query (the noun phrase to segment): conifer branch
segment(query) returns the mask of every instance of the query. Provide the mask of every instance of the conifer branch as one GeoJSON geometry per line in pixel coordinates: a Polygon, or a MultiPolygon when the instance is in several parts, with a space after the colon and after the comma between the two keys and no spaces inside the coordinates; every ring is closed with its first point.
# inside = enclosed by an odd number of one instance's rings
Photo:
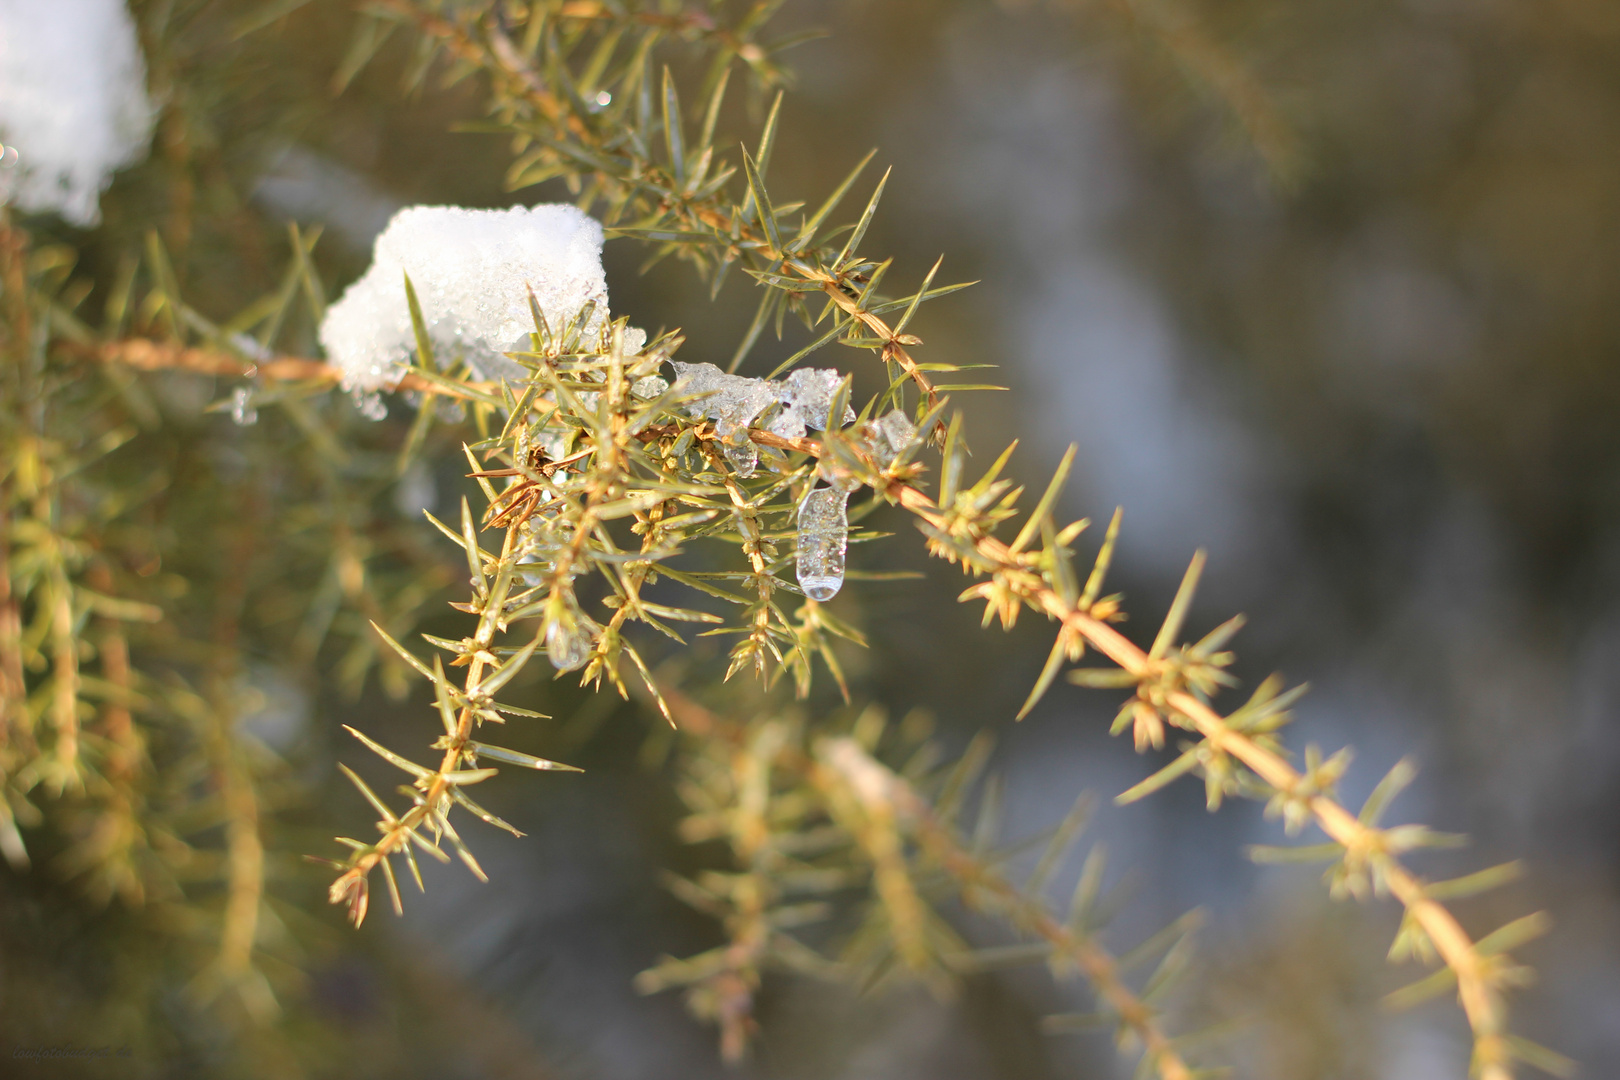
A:
{"type": "MultiPolygon", "coordinates": [[[[1187,689],[1174,689],[1162,698],[1173,721],[1197,731],[1215,755],[1225,755],[1247,766],[1275,797],[1293,798],[1343,850],[1349,890],[1358,892],[1353,875],[1371,870],[1378,891],[1392,893],[1432,945],[1456,980],[1459,998],[1474,1036],[1474,1068],[1480,1080],[1509,1080],[1516,1053],[1506,1029],[1506,1010],[1501,991],[1522,981],[1523,970],[1508,963],[1503,955],[1486,951],[1466,933],[1450,910],[1431,895],[1429,887],[1395,857],[1425,839],[1401,828],[1381,829],[1352,814],[1309,776],[1290,765],[1273,738],[1242,731],[1187,689]]],[[[1065,599],[1046,581],[1030,572],[1030,564],[993,536],[975,534],[914,486],[894,484],[889,494],[927,525],[936,537],[956,536],[965,547],[936,546],[936,553],[978,556],[971,570],[1006,583],[1021,600],[1059,622],[1061,634],[1076,634],[1110,659],[1139,686],[1146,686],[1163,676],[1165,667],[1099,617],[1096,607],[1065,599]]]]}
{"type": "MultiPolygon", "coordinates": [[[[575,171],[593,175],[598,183],[615,188],[601,193],[608,203],[607,223],[611,228],[634,207],[645,211],[645,217],[615,231],[622,235],[639,235],[692,251],[693,242],[717,249],[718,275],[745,256],[763,282],[786,291],[796,304],[806,292],[819,293],[846,315],[850,328],[859,324],[883,359],[899,367],[926,398],[929,411],[940,407],[941,393],[907,350],[921,339],[893,330],[867,302],[880,271],[855,252],[883,192],[880,182],[861,219],[836,256],[831,246],[813,248],[814,225],[808,224],[796,239],[785,243],[768,201],[750,195],[741,208],[731,203],[721,182],[695,190],[677,177],[685,162],[658,163],[642,149],[652,144],[609,137],[613,129],[589,113],[582,114],[568,95],[547,84],[491,16],[475,25],[452,21],[422,10],[417,0],[385,0],[386,9],[414,23],[420,31],[438,41],[456,58],[492,75],[497,102],[522,103],[554,131],[551,141],[542,141],[541,153],[565,158],[575,171]]],[[[724,58],[736,55],[762,74],[766,86],[781,77],[753,38],[715,26],[710,16],[675,16],[675,29],[695,32],[724,58]]],[[[758,166],[743,152],[753,187],[763,193],[761,177],[774,127],[769,121],[758,166]]],[[[507,122],[527,140],[537,136],[531,128],[515,118],[507,122]]],[[[664,29],[664,15],[646,24],[664,29]]],[[[573,5],[563,4],[558,11],[567,18],[573,5]]],[[[753,22],[769,5],[759,4],[753,22]]]]}
{"type": "MultiPolygon", "coordinates": [[[[1201,767],[1214,772],[1227,759],[1246,765],[1279,807],[1308,815],[1343,849],[1349,890],[1357,891],[1356,874],[1370,871],[1379,890],[1393,894],[1456,978],[1459,997],[1475,1038],[1475,1055],[1481,1080],[1508,1080],[1517,1051],[1506,1031],[1506,1008],[1501,993],[1522,978],[1522,971],[1497,954],[1483,952],[1450,912],[1395,856],[1429,840],[1401,829],[1385,829],[1364,823],[1330,796],[1331,780],[1298,771],[1283,755],[1275,739],[1239,730],[1192,692],[1162,684],[1168,669],[1164,659],[1141,649],[1107,624],[1118,606],[1088,588],[1086,597],[1064,598],[1050,582],[1051,552],[1016,552],[987,531],[978,511],[950,513],[908,482],[874,473],[869,481],[926,524],[934,554],[962,560],[990,582],[968,591],[1001,606],[1005,623],[1022,603],[1058,621],[1061,635],[1053,654],[1077,658],[1082,640],[1115,662],[1130,683],[1146,690],[1153,703],[1134,706],[1140,746],[1162,743],[1162,720],[1193,729],[1206,741],[1201,767]]],[[[350,870],[333,886],[333,900],[348,899],[356,919],[364,917],[363,879],[384,855],[401,850],[416,827],[429,817],[427,804],[444,799],[448,786],[442,779],[431,785],[424,801],[388,827],[381,842],[357,856],[350,870]]],[[[787,439],[751,428],[748,437],[760,445],[824,456],[825,444],[810,439],[787,439]]],[[[198,361],[193,352],[138,349],[133,352],[143,365],[214,363],[213,353],[198,361]]],[[[768,618],[771,576],[755,549],[753,575],[762,592],[755,619],[768,618]]],[[[332,369],[316,361],[289,358],[285,370],[303,378],[331,379],[332,369]]],[[[717,464],[728,481],[728,496],[746,521],[747,499],[717,464]]],[[[463,748],[471,737],[469,714],[462,710],[454,743],[463,748]]],[[[768,632],[755,627],[756,663],[772,648],[768,632]]],[[[635,437],[666,438],[674,429],[650,426],[635,437]]],[[[457,751],[447,750],[439,774],[453,770],[457,751]]],[[[1221,781],[1234,793],[1251,793],[1239,779],[1221,781]]],[[[475,686],[484,669],[476,659],[466,689],[475,686]]],[[[584,527],[573,534],[578,543],[590,532],[584,527]]],[[[107,349],[108,358],[120,360],[124,353],[107,349]]]]}
{"type": "MultiPolygon", "coordinates": [[[[659,573],[744,610],[731,670],[792,667],[805,694],[813,644],[836,666],[821,631],[837,627],[807,598],[796,627],[778,605],[780,562],[767,521],[784,522],[819,481],[873,488],[918,518],[931,550],[980,578],[964,594],[1009,628],[1025,606],[1058,622],[1058,636],[1023,716],[1068,663],[1094,648],[1118,667],[1070,672],[1073,682],[1132,691],[1114,726],[1132,728],[1138,750],[1162,746],[1171,727],[1199,736],[1174,762],[1120,798],[1128,802],[1188,773],[1202,773],[1212,810],[1226,794],[1264,797],[1292,832],[1312,820],[1332,839],[1334,893],[1392,893],[1407,912],[1392,955],[1438,956],[1447,966],[1403,996],[1455,986],[1474,1037],[1474,1066],[1481,1080],[1508,1080],[1513,1060],[1547,1054],[1507,1035],[1504,992],[1526,977],[1506,953],[1544,927],[1535,915],[1473,941],[1442,901],[1500,878],[1430,885],[1406,869],[1398,856],[1445,839],[1418,826],[1379,827],[1377,816],[1403,778],[1397,769],[1357,816],[1332,794],[1348,759],[1309,751],[1298,769],[1275,736],[1291,698],[1268,681],[1244,707],[1224,716],[1207,703],[1229,677],[1231,621],[1194,645],[1177,644],[1203,558],[1197,558],[1159,634],[1145,651],[1112,628],[1118,598],[1098,596],[1115,536],[1112,529],[1083,592],[1066,549],[1085,523],[1058,528],[1052,513],[1071,454],[1011,544],[995,538],[1022,490],[1000,475],[1006,454],[973,486],[961,483],[960,418],[945,423],[946,391],[910,353],[921,341],[906,330],[920,304],[960,286],[931,287],[938,263],[913,295],[889,300],[876,291],[890,265],[859,254],[884,183],[840,241],[816,235],[862,167],[811,217],[770,196],[765,182],[778,112],[736,167],[720,161],[711,138],[731,63],[741,59],[771,86],[782,76],[756,32],[776,5],[762,1],[729,26],[709,11],[672,5],[646,12],[582,0],[558,0],[464,16],[414,0],[373,0],[365,18],[409,22],[465,70],[488,72],[494,85],[494,129],[518,140],[513,186],[566,176],[584,206],[603,205],[609,229],[690,259],[718,285],[735,265],[764,287],[762,303],[733,368],[773,314],[833,325],[783,368],[834,340],[873,352],[895,380],[873,409],[892,401],[907,426],[904,385],[916,387],[918,421],[945,453],[937,502],[917,488],[908,448],[879,460],[868,421],[842,433],[843,396],[822,439],[788,438],[742,424],[747,435],[722,439],[721,426],[673,409],[692,400],[630,394],[622,337],[582,342],[585,314],[558,340],[537,321],[533,352],[510,354],[533,372],[525,384],[479,382],[435,369],[419,328],[418,364],[398,386],[471,403],[482,424],[505,417],[503,430],[466,451],[489,505],[476,522],[465,503],[459,528],[435,522],[466,554],[477,630],[461,642],[428,639],[468,669],[460,688],[376,627],[402,661],[431,681],[445,730],[437,769],[418,764],[354,730],[365,746],[412,777],[410,808],[396,815],[354,772],[344,771],[379,814],[380,840],[351,847],[329,894],[358,925],[367,913],[370,871],[381,865],[396,910],[401,906],[392,856],[416,869],[412,845],[446,862],[445,836],[476,875],[483,874],[447,818],[454,805],[508,830],[462,790],[494,774],[478,757],[544,770],[568,767],[475,740],[480,725],[514,711],[491,700],[545,642],[557,667],[626,690],[617,666],[626,651],[666,715],[680,720],[622,630],[634,619],[681,640],[663,621],[725,621],[706,612],[663,608],[642,598],[642,584],[659,573]],[[651,49],[668,36],[701,44],[715,56],[704,136],[688,141],[674,82],[666,75],[655,109],[651,49]],[[682,542],[711,534],[737,542],[748,568],[703,574],[664,565],[682,542]],[[600,65],[575,74],[582,26],[642,31],[636,58],[617,65],[613,37],[600,65]],[[785,460],[779,477],[756,480],[731,457],[746,441],[818,460],[785,460]],[[598,571],[615,612],[604,628],[578,611],[571,578],[598,571]],[[528,442],[534,417],[537,431],[561,415],[585,448],[553,461],[528,442]],[[517,649],[494,640],[520,619],[540,620],[537,635],[517,649]],[[624,546],[609,525],[629,518],[642,541],[624,546]],[[480,531],[500,532],[499,553],[480,547],[480,531]]],[[[819,740],[802,752],[770,721],[753,726],[731,769],[729,840],[741,870],[724,890],[681,886],[686,896],[726,919],[732,947],[717,957],[677,964],[644,983],[703,985],[729,1057],[746,1041],[752,993],[767,959],[809,963],[778,925],[774,877],[782,868],[767,813],[773,768],[821,790],[816,812],[841,834],[843,857],[869,877],[875,924],[914,973],[936,982],[944,969],[911,859],[932,860],[967,897],[989,898],[1020,928],[1078,967],[1146,1049],[1146,1064],[1166,1080],[1191,1076],[1149,1005],[1120,979],[1120,965],[1089,936],[1054,919],[1032,889],[1020,890],[957,837],[949,817],[852,739],[819,740]]],[[[0,770],[13,789],[79,790],[88,774],[80,721],[85,680],[72,630],[93,603],[64,558],[35,581],[29,661],[50,685],[30,704],[25,675],[10,671],[24,635],[10,580],[0,580],[0,770]]],[[[153,239],[150,334],[162,315],[173,340],[123,337],[122,317],[108,342],[42,304],[47,319],[73,329],[50,342],[59,351],[122,367],[334,386],[341,373],[318,360],[234,351],[222,333],[179,302],[161,245],[153,239]]],[[[227,732],[208,747],[227,798],[227,912],[220,966],[238,974],[249,969],[264,881],[256,801],[227,732]]],[[[1240,107],[1253,89],[1209,54],[1206,41],[1173,38],[1240,107]]],[[[0,558],[5,558],[22,498],[0,473],[0,558]]],[[[323,306],[304,242],[294,230],[297,275],[316,312],[323,306]]],[[[364,578],[364,558],[334,540],[333,575],[364,578]]],[[[19,357],[34,314],[25,302],[5,318],[19,357]]],[[[16,259],[6,260],[6,301],[30,297],[16,259]]],[[[675,347],[671,340],[638,359],[648,380],[675,347]]],[[[0,799],[0,848],[13,857],[11,805],[0,799]]],[[[56,542],[48,498],[23,510],[56,542]]],[[[111,643],[102,670],[114,683],[119,645],[111,643]]]]}
{"type": "MultiPolygon", "coordinates": [[[[704,840],[723,827],[730,835],[737,856],[753,879],[737,892],[749,907],[727,916],[733,944],[725,953],[729,985],[751,994],[769,951],[768,898],[775,897],[772,834],[784,832],[783,809],[769,808],[757,770],[781,769],[835,803],[844,791],[871,816],[865,827],[855,822],[854,835],[869,833],[876,891],[886,887],[902,899],[910,925],[916,928],[924,917],[915,909],[907,857],[944,870],[968,905],[998,910],[1012,926],[1049,944],[1051,961],[1070,964],[1085,978],[1100,1001],[1142,1045],[1145,1067],[1162,1080],[1192,1080],[1196,1076],[1160,1023],[1159,1012],[1125,983],[1120,962],[1091,933],[1057,918],[1039,897],[1011,882],[990,859],[966,846],[942,814],[913,784],[871,757],[853,739],[826,739],[813,755],[800,747],[777,720],[747,726],[708,709],[686,694],[666,687],[661,690],[678,728],[704,746],[724,745],[730,774],[753,777],[757,795],[750,801],[739,787],[728,787],[719,797],[737,800],[731,812],[721,812],[724,802],[703,803],[710,812],[692,817],[681,831],[690,841],[704,840]],[[917,845],[916,854],[907,856],[883,835],[917,845]]],[[[644,990],[663,989],[693,972],[696,960],[675,962],[643,974],[637,984],[644,990]]],[[[926,972],[935,966],[932,947],[919,938],[907,963],[926,972]]],[[[736,1008],[717,1013],[723,1028],[733,1025],[722,1046],[735,1047],[739,1033],[736,1008]]],[[[799,788],[789,787],[781,802],[803,806],[799,788]]]]}
{"type": "Polygon", "coordinates": [[[891,808],[913,833],[925,856],[943,868],[956,881],[969,903],[1003,908],[1013,925],[1049,943],[1052,959],[1066,961],[1082,972],[1103,1003],[1142,1044],[1145,1064],[1162,1080],[1192,1080],[1193,1072],[1159,1024],[1157,1011],[1127,986],[1121,977],[1119,962],[1091,936],[1055,918],[1043,903],[1008,881],[994,866],[968,849],[909,784],[867,756],[852,740],[838,740],[821,759],[839,764],[868,802],[891,808]]]}
{"type": "MultiPolygon", "coordinates": [[[[1274,177],[1286,183],[1298,176],[1301,152],[1298,138],[1280,113],[1272,96],[1248,66],[1217,40],[1192,11],[1175,9],[1193,6],[1162,2],[1141,3],[1130,0],[1106,0],[1105,6],[1121,22],[1159,44],[1195,81],[1203,84],[1233,116],[1274,177]]],[[[1080,18],[1086,6],[1076,0],[1056,0],[1050,5],[1080,18]]]]}
{"type": "Polygon", "coordinates": [[[1101,1001],[1142,1044],[1144,1055],[1161,1080],[1192,1080],[1194,1073],[1159,1023],[1157,1012],[1122,980],[1119,962],[1091,936],[1082,934],[1053,915],[1047,907],[1010,882],[985,861],[977,858],[918,800],[911,805],[918,838],[926,853],[956,879],[964,890],[988,894],[1009,912],[1012,923],[1049,943],[1053,957],[1064,959],[1081,971],[1101,1001]]]}

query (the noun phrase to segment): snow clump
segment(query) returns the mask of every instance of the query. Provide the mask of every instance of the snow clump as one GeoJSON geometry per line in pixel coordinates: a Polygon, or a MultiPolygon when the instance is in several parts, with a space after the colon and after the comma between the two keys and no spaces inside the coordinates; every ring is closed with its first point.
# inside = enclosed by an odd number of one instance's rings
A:
{"type": "MultiPolygon", "coordinates": [[[[327,311],[319,337],[329,360],[342,370],[344,387],[361,394],[397,386],[416,347],[403,279],[408,273],[438,362],[445,366],[464,359],[479,378],[522,378],[524,369],[501,353],[527,350],[534,325],[527,295],[532,288],[548,326],[555,332],[567,326],[590,301],[596,304],[585,331],[597,334],[607,323],[607,290],[601,259],[602,225],[572,205],[550,204],[497,210],[479,210],[445,206],[413,206],[397,212],[375,242],[372,266],[327,311]]],[[[630,330],[625,337],[625,353],[639,352],[646,339],[640,330],[630,330]]]]}
{"type": "Polygon", "coordinates": [[[150,142],[155,111],[146,93],[146,70],[131,17],[122,0],[0,0],[0,139],[8,145],[0,164],[0,202],[12,201],[25,212],[58,212],[67,222],[87,228],[100,223],[99,197],[116,170],[144,158],[150,142]]]}

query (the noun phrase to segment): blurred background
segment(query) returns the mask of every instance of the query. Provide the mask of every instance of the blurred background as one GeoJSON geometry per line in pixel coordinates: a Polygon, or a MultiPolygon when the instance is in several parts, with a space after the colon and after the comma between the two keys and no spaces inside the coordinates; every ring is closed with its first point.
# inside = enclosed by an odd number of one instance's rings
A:
{"type": "MultiPolygon", "coordinates": [[[[1520,857],[1528,879],[1462,909],[1473,932],[1546,908],[1558,929],[1525,951],[1542,981],[1516,1000],[1516,1028],[1580,1061],[1583,1077],[1620,1076],[1620,8],[1607,0],[1023,2],[827,0],[786,6],[783,28],[822,26],[829,34],[786,54],[796,72],[771,170],[773,197],[820,199],[871,146],[893,174],[866,247],[896,257],[890,288],[912,288],[943,251],[942,279],[982,283],[925,309],[914,326],[933,361],[993,364],[1006,392],[961,394],[981,462],[1017,437],[1012,474],[1042,484],[1069,442],[1080,446],[1065,505],[1101,524],[1125,507],[1115,582],[1145,641],[1197,547],[1211,558],[1189,628],[1197,636],[1238,610],[1251,618],[1236,644],[1246,686],[1275,670],[1312,685],[1289,744],[1357,749],[1342,795],[1354,806],[1403,754],[1423,769],[1391,818],[1471,834],[1471,848],[1418,862],[1435,879],[1520,857]]],[[[954,568],[926,561],[909,523],[892,518],[894,537],[855,549],[852,566],[922,574],[844,590],[833,609],[866,629],[872,648],[849,657],[858,699],[932,713],[950,749],[991,728],[1013,836],[1051,827],[1083,788],[1103,797],[1089,837],[1108,846],[1122,902],[1108,940],[1123,950],[1193,906],[1207,909],[1197,976],[1178,999],[1178,1026],[1223,1025],[1206,1055],[1255,1080],[1465,1077],[1469,1042],[1459,1012],[1445,999],[1393,1016],[1377,1000],[1417,975],[1381,961],[1398,920],[1390,904],[1331,903],[1314,869],[1251,866],[1242,848],[1284,839],[1251,803],[1208,814],[1192,780],[1124,809],[1107,801],[1169,759],[1108,738],[1114,695],[1057,685],[1021,725],[1011,722],[1050,646],[1050,628],[1027,619],[1011,634],[981,630],[954,568]]],[[[320,871],[307,872],[308,1003],[291,1031],[358,1076],[676,1078],[729,1075],[676,996],[636,996],[634,972],[717,941],[715,928],[662,891],[658,871],[691,863],[671,831],[677,804],[648,751],[644,713],[555,683],[534,692],[563,722],[539,745],[588,768],[584,777],[504,777],[489,806],[530,836],[480,835],[487,886],[455,868],[435,875],[401,921],[380,910],[355,934],[322,905],[320,871]]],[[[505,143],[451,129],[483,111],[476,80],[402,100],[397,85],[411,51],[396,41],[340,96],[328,90],[352,29],[348,4],[311,4],[237,42],[224,31],[253,4],[186,3],[181,45],[151,59],[153,85],[212,70],[220,96],[201,103],[217,143],[177,148],[161,123],[154,156],[116,181],[95,235],[40,221],[106,266],[174,208],[153,179],[189,154],[217,172],[222,197],[194,217],[196,251],[233,251],[216,274],[193,274],[196,305],[225,312],[259,287],[239,242],[294,220],[327,226],[317,254],[333,288],[357,277],[387,216],[411,202],[491,206],[568,198],[559,185],[504,192],[505,143]]],[[[954,1003],[899,989],[869,999],[793,980],[766,984],[756,1056],[729,1076],[856,1080],[1128,1076],[1106,1034],[1043,1036],[1039,1016],[1091,1007],[1040,972],[974,977],[954,1003]]],[[[86,1015],[139,1028],[119,963],[153,951],[125,912],[74,907],[47,877],[0,871],[1,1029],[14,1043],[129,1041],[81,1035],[86,1015]]],[[[314,851],[366,812],[331,766],[359,755],[332,733],[350,722],[394,745],[426,732],[433,717],[369,687],[356,702],[325,681],[268,668],[256,675],[258,728],[326,794],[290,816],[298,851],[314,851]]],[[[714,304],[688,269],[670,262],[638,275],[645,251],[622,239],[606,248],[613,307],[647,328],[684,327],[683,360],[725,363],[754,311],[750,283],[733,279],[714,304]]],[[[29,1066],[68,1075],[212,1076],[210,1035],[157,1026],[137,1062],[29,1066]]],[[[402,503],[452,505],[456,464],[402,492],[402,503]]],[[[798,346],[766,338],[748,365],[762,375],[798,346]]],[[[850,371],[863,357],[835,349],[816,358],[850,371]]]]}

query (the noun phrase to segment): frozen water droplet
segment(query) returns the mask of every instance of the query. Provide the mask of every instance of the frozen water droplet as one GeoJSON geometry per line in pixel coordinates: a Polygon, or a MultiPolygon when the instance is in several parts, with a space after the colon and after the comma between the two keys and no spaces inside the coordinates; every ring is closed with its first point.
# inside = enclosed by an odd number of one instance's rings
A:
{"type": "Polygon", "coordinates": [[[356,409],[363,417],[374,422],[380,421],[386,418],[389,410],[378,392],[366,393],[357,389],[352,395],[354,405],[356,409]]]}
{"type": "Polygon", "coordinates": [[[250,387],[238,387],[233,391],[231,413],[233,421],[239,426],[247,426],[255,424],[258,419],[258,413],[254,403],[254,393],[250,387]]]}
{"type": "Polygon", "coordinates": [[[895,409],[878,419],[874,426],[886,448],[874,450],[880,467],[887,468],[900,455],[916,443],[918,438],[915,426],[903,410],[895,409]]]}
{"type": "Polygon", "coordinates": [[[562,621],[554,621],[547,630],[546,647],[549,660],[560,672],[575,670],[585,664],[594,646],[594,641],[589,620],[576,615],[568,626],[562,621]]]}
{"type": "Polygon", "coordinates": [[[756,472],[758,460],[757,449],[748,435],[748,418],[736,411],[722,415],[716,422],[716,432],[720,437],[722,452],[738,476],[742,478],[751,478],[756,472]]]}
{"type": "Polygon", "coordinates": [[[806,596],[818,601],[826,601],[838,593],[844,581],[848,528],[846,512],[847,492],[831,488],[810,491],[799,506],[797,517],[798,532],[796,566],[796,577],[806,596]]]}
{"type": "Polygon", "coordinates": [[[632,392],[638,397],[645,399],[655,398],[667,391],[670,384],[663,378],[656,375],[639,378],[631,385],[632,392]]]}
{"type": "Polygon", "coordinates": [[[746,479],[754,476],[758,466],[758,455],[757,450],[751,441],[745,441],[740,447],[729,442],[722,443],[723,453],[738,477],[746,479]]]}

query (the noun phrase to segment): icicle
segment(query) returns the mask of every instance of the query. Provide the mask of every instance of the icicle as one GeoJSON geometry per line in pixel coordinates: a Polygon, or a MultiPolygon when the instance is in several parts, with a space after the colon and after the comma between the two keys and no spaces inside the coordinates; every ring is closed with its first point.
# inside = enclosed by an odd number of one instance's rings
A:
{"type": "Polygon", "coordinates": [[[234,422],[241,426],[249,426],[255,424],[258,419],[258,412],[254,404],[254,393],[251,387],[239,386],[233,391],[231,415],[234,422]]]}
{"type": "Polygon", "coordinates": [[[355,408],[363,417],[374,422],[383,420],[388,416],[388,410],[379,393],[374,392],[369,393],[356,389],[351,394],[355,408]]]}
{"type": "Polygon", "coordinates": [[[838,593],[844,580],[848,529],[846,510],[848,492],[834,488],[824,488],[810,491],[799,506],[797,517],[798,534],[797,543],[796,577],[806,596],[817,601],[826,601],[838,593]]]}

